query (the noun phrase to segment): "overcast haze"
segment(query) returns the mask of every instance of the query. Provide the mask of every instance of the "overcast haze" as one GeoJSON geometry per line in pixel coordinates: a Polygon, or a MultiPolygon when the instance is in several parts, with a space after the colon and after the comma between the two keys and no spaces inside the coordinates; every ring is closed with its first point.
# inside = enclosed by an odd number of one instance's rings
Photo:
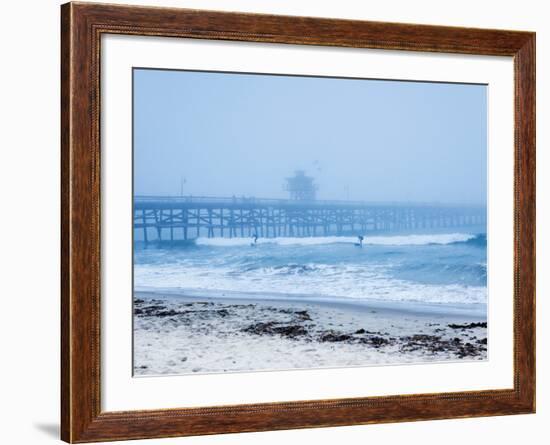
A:
{"type": "Polygon", "coordinates": [[[283,188],[284,178],[299,169],[314,177],[319,187],[317,199],[350,199],[355,200],[486,204],[486,86],[474,85],[235,74],[135,69],[134,74],[134,194],[179,195],[182,177],[184,195],[225,196],[288,197],[283,188]]]}

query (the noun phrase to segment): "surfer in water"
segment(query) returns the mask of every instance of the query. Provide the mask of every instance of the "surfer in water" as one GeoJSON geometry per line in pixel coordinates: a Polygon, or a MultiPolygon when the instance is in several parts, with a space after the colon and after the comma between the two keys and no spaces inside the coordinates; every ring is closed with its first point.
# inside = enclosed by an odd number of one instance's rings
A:
{"type": "Polygon", "coordinates": [[[359,242],[354,244],[356,245],[354,246],[361,247],[362,249],[363,245],[363,243],[364,237],[362,235],[358,235],[360,236],[357,236],[359,242]]]}
{"type": "Polygon", "coordinates": [[[254,233],[253,238],[253,243],[251,243],[251,246],[256,246],[257,244],[258,237],[257,233],[254,233]]]}

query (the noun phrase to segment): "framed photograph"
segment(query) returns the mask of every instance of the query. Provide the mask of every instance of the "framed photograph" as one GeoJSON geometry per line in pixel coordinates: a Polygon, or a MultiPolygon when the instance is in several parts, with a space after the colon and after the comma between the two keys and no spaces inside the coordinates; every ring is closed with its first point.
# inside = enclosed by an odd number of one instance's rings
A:
{"type": "Polygon", "coordinates": [[[62,439],[70,443],[527,413],[535,412],[535,34],[524,32],[68,2],[61,8],[62,26],[62,256],[62,439]]]}

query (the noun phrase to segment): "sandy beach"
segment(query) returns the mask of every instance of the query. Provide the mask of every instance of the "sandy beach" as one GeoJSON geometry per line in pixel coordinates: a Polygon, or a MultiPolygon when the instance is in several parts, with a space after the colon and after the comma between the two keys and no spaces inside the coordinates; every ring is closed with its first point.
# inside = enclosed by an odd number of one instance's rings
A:
{"type": "Polygon", "coordinates": [[[159,292],[136,292],[134,298],[134,374],[138,376],[318,368],[450,361],[487,360],[487,324],[484,316],[453,308],[447,311],[444,306],[393,305],[358,304],[249,298],[225,298],[222,294],[187,291],[176,294],[159,292]]]}

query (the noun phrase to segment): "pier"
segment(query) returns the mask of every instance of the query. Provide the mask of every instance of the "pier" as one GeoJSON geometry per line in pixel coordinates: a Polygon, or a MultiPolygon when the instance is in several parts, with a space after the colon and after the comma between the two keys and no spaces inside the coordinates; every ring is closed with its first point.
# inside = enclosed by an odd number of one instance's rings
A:
{"type": "Polygon", "coordinates": [[[417,229],[466,227],[486,223],[486,206],[409,203],[373,203],[358,201],[299,200],[293,199],[265,199],[241,197],[155,196],[134,196],[133,221],[135,238],[146,242],[168,240],[172,241],[187,240],[199,237],[224,237],[229,238],[258,236],[263,238],[355,235],[382,232],[394,232],[417,229]]]}

